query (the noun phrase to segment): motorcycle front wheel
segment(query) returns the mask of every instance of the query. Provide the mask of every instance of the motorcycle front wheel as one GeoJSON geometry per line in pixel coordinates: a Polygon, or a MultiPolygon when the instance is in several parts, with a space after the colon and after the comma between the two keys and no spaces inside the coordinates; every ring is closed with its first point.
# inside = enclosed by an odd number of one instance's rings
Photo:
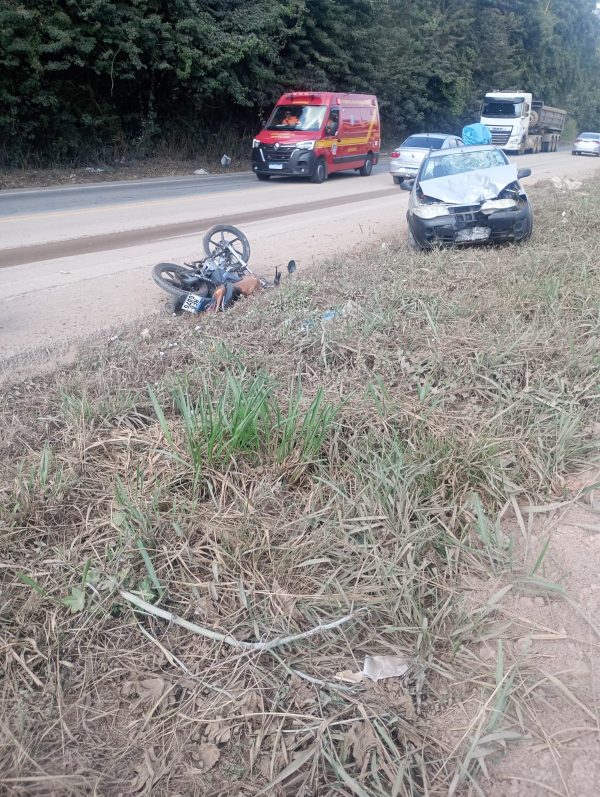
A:
{"type": "Polygon", "coordinates": [[[160,263],[153,267],[152,277],[155,282],[159,287],[178,300],[184,301],[187,295],[191,293],[202,297],[209,296],[211,286],[205,281],[198,278],[194,271],[186,267],[170,263],[160,263]]]}
{"type": "Polygon", "coordinates": [[[237,228],[230,225],[216,225],[207,231],[203,239],[204,250],[207,256],[211,257],[221,252],[227,244],[234,249],[237,255],[243,259],[244,263],[248,263],[250,256],[250,247],[247,237],[237,228]]]}

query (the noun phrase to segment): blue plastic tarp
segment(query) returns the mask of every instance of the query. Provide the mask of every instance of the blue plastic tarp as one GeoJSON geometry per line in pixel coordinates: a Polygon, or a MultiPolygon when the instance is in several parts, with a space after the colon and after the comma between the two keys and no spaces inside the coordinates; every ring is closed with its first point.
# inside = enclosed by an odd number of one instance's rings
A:
{"type": "Polygon", "coordinates": [[[480,123],[474,123],[464,127],[462,133],[462,139],[465,145],[473,145],[490,144],[492,139],[489,129],[484,125],[480,123]]]}

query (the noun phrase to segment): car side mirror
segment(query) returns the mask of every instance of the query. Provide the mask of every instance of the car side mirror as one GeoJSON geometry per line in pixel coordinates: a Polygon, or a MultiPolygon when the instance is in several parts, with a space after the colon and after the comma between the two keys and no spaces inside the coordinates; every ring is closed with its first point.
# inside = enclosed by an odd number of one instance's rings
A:
{"type": "Polygon", "coordinates": [[[414,179],[405,179],[400,182],[400,186],[402,190],[410,191],[413,188],[415,181],[414,179]]]}
{"type": "Polygon", "coordinates": [[[517,175],[518,179],[522,179],[528,177],[532,174],[532,170],[529,168],[520,168],[522,169],[518,169],[518,171],[517,175]]]}

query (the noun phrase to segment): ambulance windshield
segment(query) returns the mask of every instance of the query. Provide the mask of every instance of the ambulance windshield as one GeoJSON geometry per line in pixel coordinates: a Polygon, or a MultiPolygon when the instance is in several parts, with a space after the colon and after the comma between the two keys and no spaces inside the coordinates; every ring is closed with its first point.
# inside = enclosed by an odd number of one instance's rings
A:
{"type": "Polygon", "coordinates": [[[295,105],[284,105],[276,106],[267,124],[266,129],[280,131],[284,130],[297,131],[319,131],[323,123],[327,107],[322,105],[317,106],[311,105],[295,105]]]}

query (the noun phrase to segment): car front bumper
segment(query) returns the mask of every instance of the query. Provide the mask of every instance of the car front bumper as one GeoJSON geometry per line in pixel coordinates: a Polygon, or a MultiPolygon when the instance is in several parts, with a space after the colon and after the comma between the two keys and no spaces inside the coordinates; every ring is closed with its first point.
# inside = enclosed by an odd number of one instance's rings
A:
{"type": "Polygon", "coordinates": [[[426,248],[442,245],[461,245],[475,243],[511,241],[525,240],[531,234],[532,219],[531,208],[528,202],[524,202],[518,209],[497,210],[488,215],[478,211],[445,215],[430,219],[421,219],[409,210],[407,214],[407,221],[414,237],[419,246],[426,248]],[[490,230],[485,238],[476,237],[469,240],[470,235],[480,235],[474,230],[490,230]]]}
{"type": "Polygon", "coordinates": [[[274,154],[264,147],[254,147],[252,151],[251,167],[254,172],[262,175],[289,176],[302,176],[309,177],[313,175],[317,159],[317,153],[313,150],[295,149],[289,153],[274,154]]]}

